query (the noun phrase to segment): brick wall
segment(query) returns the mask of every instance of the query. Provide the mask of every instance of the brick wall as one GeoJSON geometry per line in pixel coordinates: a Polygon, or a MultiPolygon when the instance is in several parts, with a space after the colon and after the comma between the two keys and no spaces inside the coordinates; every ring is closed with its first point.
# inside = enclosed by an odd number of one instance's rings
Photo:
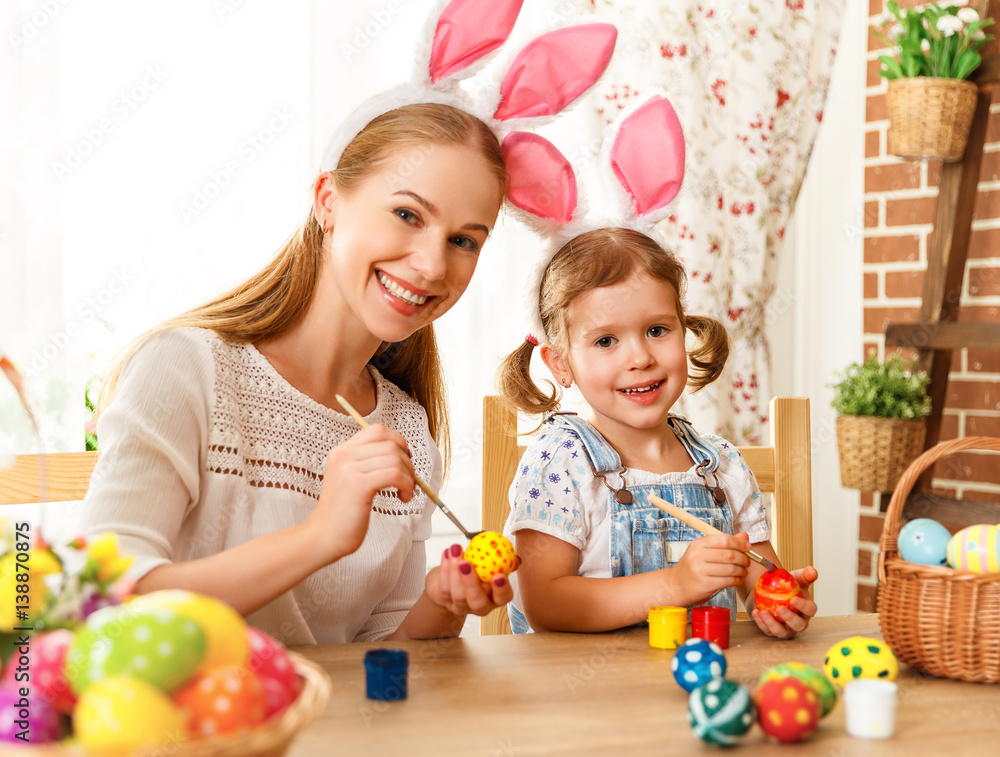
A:
{"type": "MultiPolygon", "coordinates": [[[[887,154],[887,117],[885,83],[879,76],[877,56],[885,51],[881,39],[870,33],[867,72],[864,207],[863,321],[865,352],[873,348],[884,356],[884,326],[889,322],[917,321],[941,167],[938,161],[907,161],[887,154]]],[[[963,321],[1000,321],[1000,95],[994,90],[959,317],[963,321]]],[[[966,349],[954,352],[942,425],[941,440],[977,435],[1000,436],[1000,344],[995,351],[966,349]]],[[[993,456],[962,454],[936,469],[933,489],[940,494],[967,499],[1000,502],[1000,467],[993,456]]],[[[862,493],[859,533],[857,609],[874,611],[877,582],[876,570],[878,545],[889,495],[862,493]]],[[[869,0],[870,26],[884,18],[884,0],[869,0]]],[[[902,7],[920,4],[901,0],[902,7]]],[[[1000,37],[996,26],[990,31],[1000,37]]]]}

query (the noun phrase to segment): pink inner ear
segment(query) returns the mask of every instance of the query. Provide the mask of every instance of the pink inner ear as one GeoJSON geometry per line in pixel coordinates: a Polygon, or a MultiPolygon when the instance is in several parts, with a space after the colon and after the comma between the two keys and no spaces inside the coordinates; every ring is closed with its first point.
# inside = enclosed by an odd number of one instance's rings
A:
{"type": "Polygon", "coordinates": [[[435,31],[429,67],[430,81],[435,82],[465,68],[497,48],[507,40],[519,14],[524,0],[453,0],[442,12],[435,31]]]}
{"type": "Polygon", "coordinates": [[[536,216],[561,223],[570,221],[577,206],[577,186],[574,172],[569,162],[551,142],[537,135],[524,132],[512,132],[505,137],[502,147],[504,160],[510,176],[510,182],[507,198],[512,204],[536,216]]]}
{"type": "Polygon", "coordinates": [[[643,215],[664,207],[677,195],[683,179],[685,159],[685,145],[681,126],[673,107],[665,97],[655,97],[627,117],[620,125],[610,156],[611,166],[618,180],[635,201],[638,214],[643,215]]]}
{"type": "Polygon", "coordinates": [[[514,60],[501,85],[501,99],[494,116],[498,121],[519,117],[549,116],[559,112],[595,83],[607,66],[613,53],[617,35],[617,29],[609,24],[584,24],[557,30],[540,36],[527,45],[514,60]]]}

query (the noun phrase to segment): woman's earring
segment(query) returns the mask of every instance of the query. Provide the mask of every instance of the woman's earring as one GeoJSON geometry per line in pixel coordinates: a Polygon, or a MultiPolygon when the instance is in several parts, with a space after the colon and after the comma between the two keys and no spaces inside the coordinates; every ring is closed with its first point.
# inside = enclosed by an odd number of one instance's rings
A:
{"type": "Polygon", "coordinates": [[[571,385],[569,381],[565,379],[561,379],[561,383],[564,388],[568,389],[571,385]]]}

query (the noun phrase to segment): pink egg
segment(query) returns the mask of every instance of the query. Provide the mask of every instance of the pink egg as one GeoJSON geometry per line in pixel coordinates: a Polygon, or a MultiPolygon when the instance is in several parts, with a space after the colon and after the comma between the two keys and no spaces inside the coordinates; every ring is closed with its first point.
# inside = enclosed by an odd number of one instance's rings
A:
{"type": "Polygon", "coordinates": [[[186,721],[189,732],[196,737],[205,738],[222,733],[239,732],[247,730],[266,719],[267,699],[263,683],[257,674],[245,668],[231,666],[213,669],[204,675],[196,677],[174,694],[173,699],[186,721]]]}
{"type": "Polygon", "coordinates": [[[256,628],[248,626],[247,631],[251,651],[247,667],[261,677],[267,697],[267,713],[268,717],[283,709],[293,702],[298,695],[299,687],[298,677],[286,650],[277,640],[256,628]]]}
{"type": "Polygon", "coordinates": [[[76,696],[65,675],[65,664],[67,651],[75,635],[65,628],[41,634],[31,639],[28,654],[28,664],[20,666],[13,664],[9,665],[3,678],[3,686],[15,689],[24,686],[29,686],[33,695],[54,706],[59,713],[70,714],[76,702],[76,696]]]}
{"type": "Polygon", "coordinates": [[[61,718],[56,708],[33,693],[28,697],[22,696],[20,688],[28,688],[22,683],[17,689],[5,687],[0,688],[0,743],[23,744],[23,740],[17,736],[21,733],[33,743],[41,744],[56,741],[62,736],[62,725],[61,718]]]}

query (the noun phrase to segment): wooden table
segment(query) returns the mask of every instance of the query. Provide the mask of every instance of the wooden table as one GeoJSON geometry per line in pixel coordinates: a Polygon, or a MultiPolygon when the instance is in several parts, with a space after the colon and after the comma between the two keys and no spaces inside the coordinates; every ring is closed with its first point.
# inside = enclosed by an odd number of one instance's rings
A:
{"type": "MultiPolygon", "coordinates": [[[[650,648],[645,628],[614,633],[473,637],[437,641],[328,645],[295,649],[327,669],[334,687],[326,712],[300,734],[289,752],[290,757],[332,754],[357,755],[436,755],[520,757],[527,755],[709,755],[722,753],[695,737],[686,720],[687,694],[675,683],[669,667],[673,651],[650,648]],[[365,698],[364,652],[375,647],[403,648],[409,652],[408,699],[395,702],[378,702],[365,698]]],[[[756,724],[741,742],[745,754],[759,755],[849,757],[865,755],[950,755],[957,757],[997,754],[1000,737],[1000,687],[924,677],[905,668],[899,678],[896,737],[881,741],[858,740],[846,734],[842,701],[807,741],[791,746],[770,741],[756,724]]],[[[727,677],[753,689],[762,671],[780,662],[799,661],[821,669],[826,651],[839,640],[855,635],[880,637],[876,614],[817,618],[800,638],[784,642],[764,637],[747,621],[732,626],[727,677]]]]}

